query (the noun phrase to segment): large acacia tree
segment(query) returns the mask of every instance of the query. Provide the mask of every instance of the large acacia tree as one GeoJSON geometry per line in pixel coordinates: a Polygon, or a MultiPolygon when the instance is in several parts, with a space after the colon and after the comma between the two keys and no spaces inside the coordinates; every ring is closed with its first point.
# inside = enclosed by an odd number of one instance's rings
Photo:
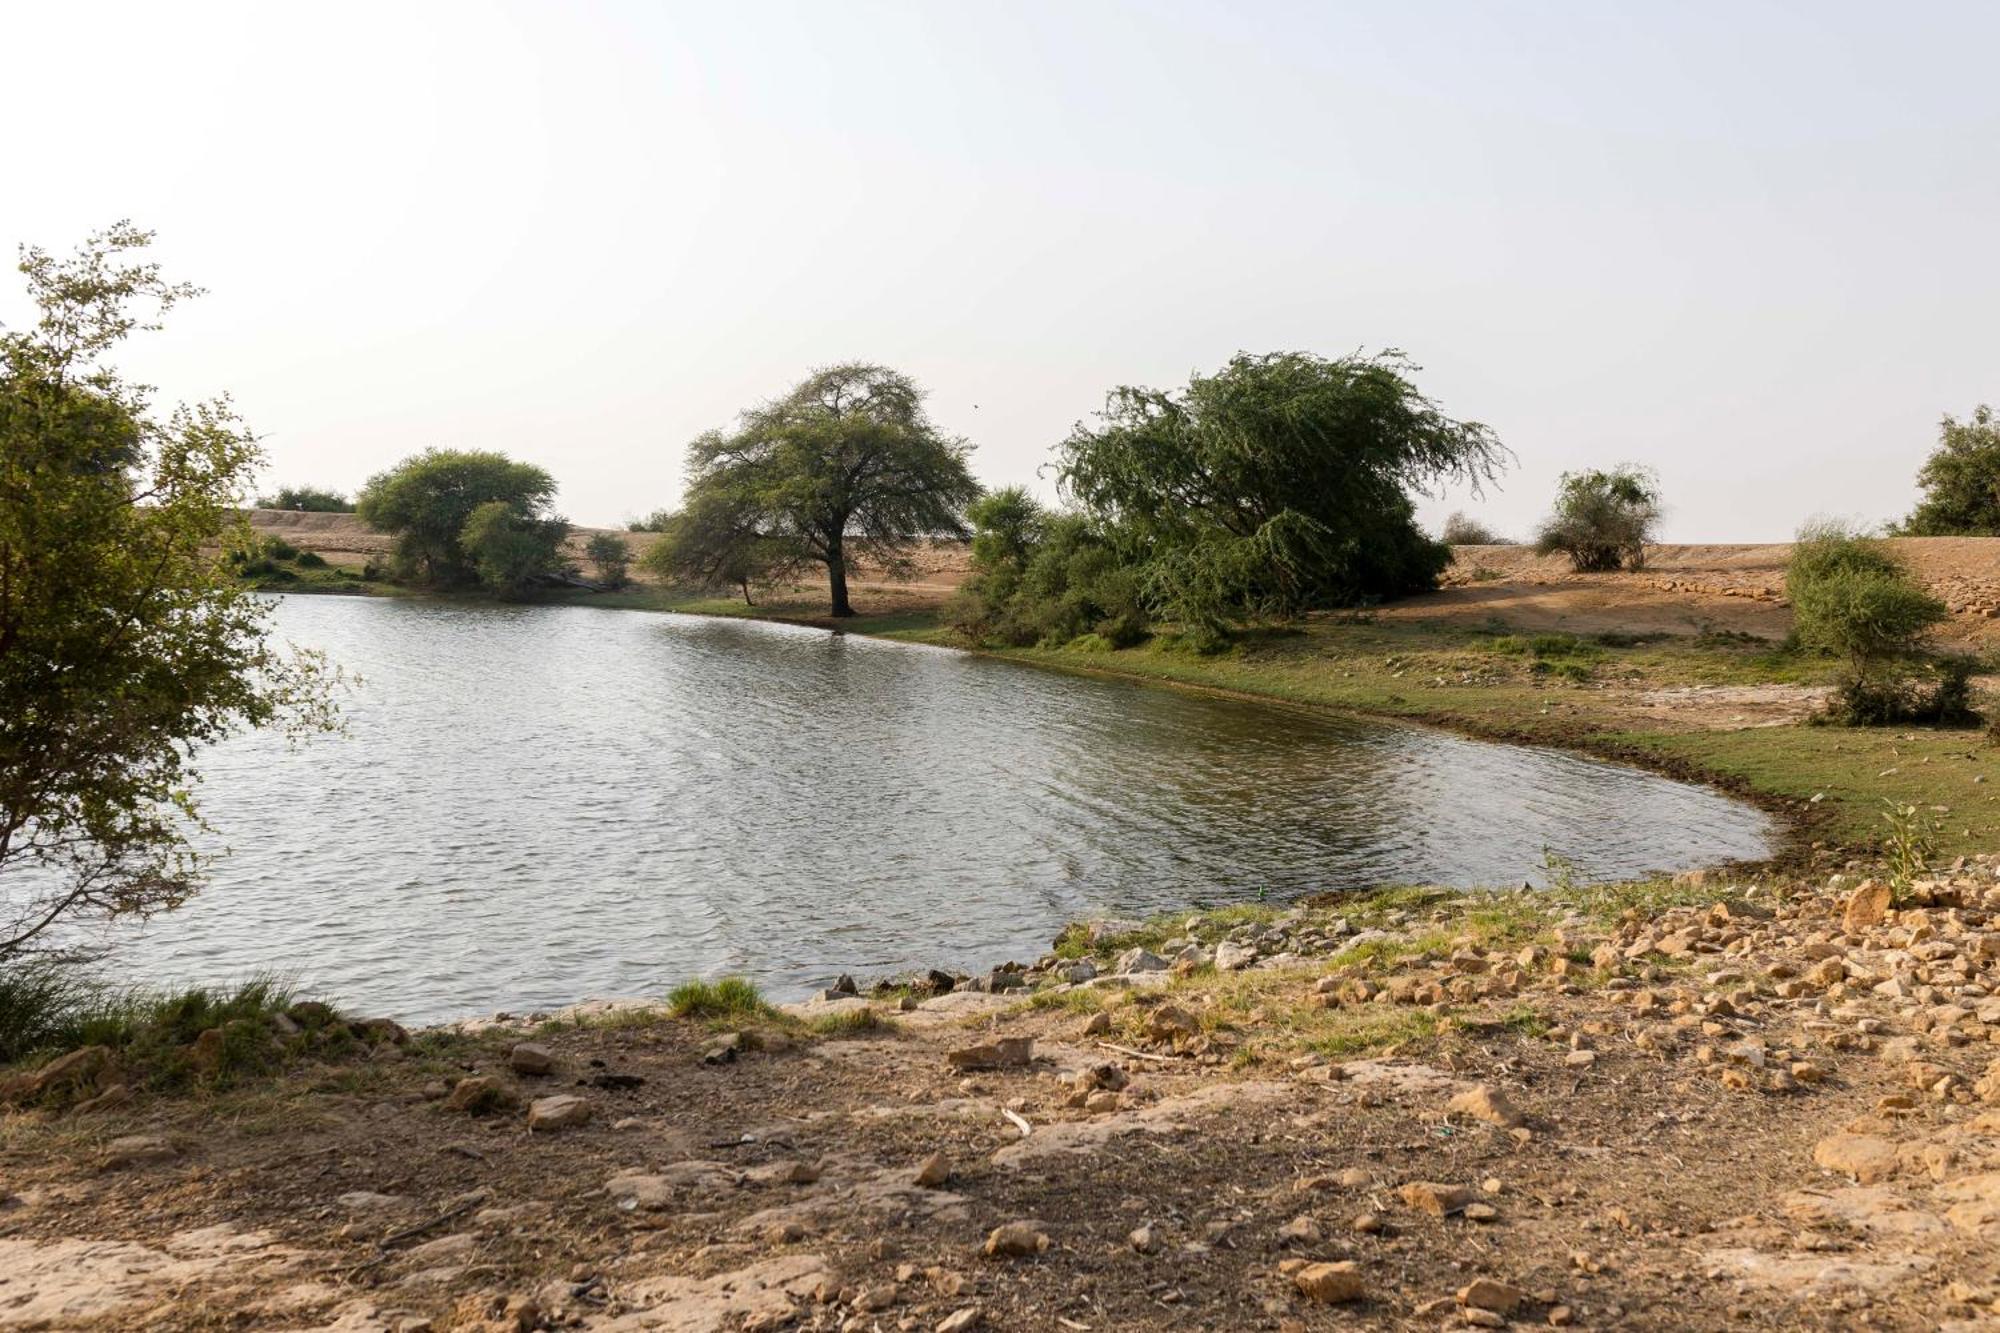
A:
{"type": "MultiPolygon", "coordinates": [[[[811,562],[825,567],[830,587],[830,611],[835,618],[853,615],[848,593],[849,564],[859,557],[896,570],[919,540],[932,536],[964,536],[963,510],[980,492],[967,466],[969,444],[939,433],[922,409],[922,394],[907,376],[876,364],[848,363],[819,370],[787,394],[743,415],[735,431],[704,434],[688,447],[688,513],[704,517],[679,535],[684,543],[711,532],[733,558],[754,548],[768,568],[811,562]]],[[[682,549],[688,567],[699,567],[701,551],[682,549]]]]}
{"type": "Polygon", "coordinates": [[[557,484],[546,470],[493,451],[431,448],[369,479],[357,498],[357,514],[370,528],[395,535],[395,557],[401,574],[438,585],[469,582],[479,577],[480,555],[464,543],[468,523],[482,506],[498,502],[513,514],[519,527],[552,530],[563,522],[550,512],[557,484]]]}
{"type": "Polygon", "coordinates": [[[1918,479],[1923,495],[1920,504],[1896,530],[1900,536],[2000,536],[2000,420],[1989,406],[1979,405],[1968,420],[1961,421],[1947,415],[1941,423],[1939,445],[1921,468],[1918,479]]]}
{"type": "Polygon", "coordinates": [[[1139,567],[1154,608],[1198,640],[1217,642],[1233,618],[1398,596],[1431,587],[1450,559],[1449,550],[1417,527],[1412,495],[1451,481],[1477,488],[1494,477],[1509,455],[1486,426],[1447,417],[1409,378],[1415,367],[1396,352],[1336,359],[1290,352],[1237,356],[1215,375],[1195,376],[1178,392],[1124,386],[1112,392],[1096,426],[1079,425],[1058,449],[1057,468],[1061,488],[1101,523],[1125,558],[1139,567]]]}
{"type": "Polygon", "coordinates": [[[201,748],[241,725],[328,726],[332,722],[322,661],[277,650],[266,639],[268,607],[222,569],[222,550],[250,533],[240,514],[261,450],[222,399],[156,415],[144,387],[125,382],[104,360],[116,345],[195,289],[163,281],[155,265],[129,260],[152,236],[122,223],[91,240],[70,260],[24,248],[20,267],[40,317],[32,327],[0,334],[0,963],[36,944],[65,919],[148,913],[176,906],[197,888],[202,863],[187,839],[195,820],[193,758],[201,748]]]}

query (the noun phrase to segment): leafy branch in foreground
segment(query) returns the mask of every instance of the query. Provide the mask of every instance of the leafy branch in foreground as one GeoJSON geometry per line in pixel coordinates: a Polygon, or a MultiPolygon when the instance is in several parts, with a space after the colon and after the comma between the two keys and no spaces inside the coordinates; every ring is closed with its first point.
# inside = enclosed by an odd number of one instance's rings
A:
{"type": "Polygon", "coordinates": [[[194,754],[238,727],[282,726],[296,735],[332,728],[334,671],[317,655],[277,649],[267,639],[267,605],[227,574],[221,552],[247,539],[240,511],[262,452],[224,399],[175,408],[162,419],[151,408],[148,388],[126,382],[100,359],[134,331],[159,327],[159,317],[197,289],[163,280],[156,265],[131,260],[152,236],[123,223],[92,237],[69,259],[24,247],[19,267],[40,317],[30,330],[0,334],[0,962],[31,948],[65,920],[149,913],[177,906],[197,888],[203,863],[187,839],[200,820],[192,791],[194,754]]]}

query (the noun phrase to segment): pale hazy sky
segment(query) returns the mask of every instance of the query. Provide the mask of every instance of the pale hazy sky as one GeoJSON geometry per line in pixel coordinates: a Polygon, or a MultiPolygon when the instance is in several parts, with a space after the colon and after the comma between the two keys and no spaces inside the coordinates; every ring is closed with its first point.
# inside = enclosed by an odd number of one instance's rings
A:
{"type": "MultiPolygon", "coordinates": [[[[121,216],[160,231],[159,257],[212,292],[124,360],[172,398],[228,389],[271,449],[271,480],[351,487],[427,444],[494,447],[550,468],[573,521],[606,524],[675,500],[684,442],[826,362],[861,357],[902,367],[929,390],[934,418],[976,443],[975,472],[989,484],[1032,481],[1049,448],[1117,382],[1170,385],[1244,350],[1404,348],[1447,411],[1490,423],[1521,461],[1480,515],[1525,532],[1562,469],[1623,458],[1663,474],[1673,540],[1780,539],[1813,512],[1884,518],[1906,509],[1938,419],[2000,396],[2000,4],[1758,3],[786,3],[64,3],[0,0],[0,90],[11,124],[0,176],[0,243],[60,247],[121,216]]],[[[19,282],[0,284],[0,321],[22,318],[19,282]]]]}

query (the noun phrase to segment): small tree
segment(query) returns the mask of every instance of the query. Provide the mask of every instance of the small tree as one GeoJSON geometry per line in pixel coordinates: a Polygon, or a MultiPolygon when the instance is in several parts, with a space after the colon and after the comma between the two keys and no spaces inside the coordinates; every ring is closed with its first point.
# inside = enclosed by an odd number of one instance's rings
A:
{"type": "Polygon", "coordinates": [[[342,493],[328,489],[309,486],[292,486],[282,488],[272,495],[258,498],[257,505],[261,508],[302,512],[348,513],[354,511],[355,505],[342,493]]]}
{"type": "Polygon", "coordinates": [[[586,544],[585,553],[593,566],[599,582],[614,589],[623,587],[628,581],[631,556],[630,544],[622,537],[612,533],[601,532],[592,535],[586,544]]]}
{"type": "Polygon", "coordinates": [[[1096,426],[1078,425],[1058,448],[1058,482],[1128,562],[1140,568],[1148,602],[1198,645],[1218,644],[1232,620],[1397,596],[1433,587],[1451,556],[1416,525],[1412,494],[1451,480],[1477,487],[1497,473],[1508,454],[1484,425],[1447,418],[1409,379],[1416,367],[1396,353],[1329,360],[1303,352],[1236,356],[1222,369],[1172,392],[1122,386],[1111,393],[1096,426]]]}
{"type": "Polygon", "coordinates": [[[147,914],[177,906],[198,888],[205,863],[186,839],[197,818],[195,757],[237,727],[279,725],[299,731],[332,727],[331,675],[316,655],[279,653],[268,642],[268,607],[226,572],[221,553],[251,539],[240,513],[261,451],[223,399],[155,415],[144,389],[125,382],[103,359],[125,338],[196,290],[162,280],[156,265],[127,261],[152,235],[120,222],[65,261],[25,247],[19,265],[41,317],[29,330],[0,332],[0,968],[64,920],[147,914]]]}
{"type": "Polygon", "coordinates": [[[665,531],[676,515],[673,510],[662,508],[653,511],[641,517],[628,520],[625,527],[628,532],[641,533],[660,533],[665,531]]]}
{"type": "Polygon", "coordinates": [[[1481,522],[1458,510],[1445,519],[1439,539],[1448,546],[1475,545],[1513,545],[1512,540],[1498,534],[1481,522]]]}
{"type": "Polygon", "coordinates": [[[1652,540],[1662,513],[1657,480],[1649,470],[1628,465],[1610,469],[1563,473],[1554,507],[1537,532],[1536,550],[1542,554],[1565,553],[1579,572],[1600,572],[1643,567],[1645,545],[1652,540]]]}
{"type": "Polygon", "coordinates": [[[1918,473],[1924,495],[1918,506],[1896,530],[1903,536],[2000,536],[2000,423],[1989,406],[1980,405],[1968,421],[1961,422],[1947,415],[1941,423],[1939,444],[1918,473]]]}
{"type": "Polygon", "coordinates": [[[357,514],[370,528],[395,535],[394,557],[400,574],[440,586],[471,581],[478,577],[473,558],[459,541],[473,512],[488,502],[500,501],[524,520],[547,520],[557,486],[547,471],[495,452],[431,449],[405,459],[393,468],[369,479],[357,499],[357,514]]]}
{"type": "Polygon", "coordinates": [[[848,593],[849,562],[864,556],[896,573],[906,566],[908,551],[923,537],[965,535],[960,511],[980,493],[967,467],[968,444],[939,434],[922,409],[922,394],[907,376],[880,366],[851,362],[816,372],[780,399],[744,414],[735,432],[705,434],[688,447],[688,516],[695,518],[683,542],[713,535],[721,544],[705,561],[696,550],[684,551],[696,565],[754,555],[774,566],[810,562],[826,568],[832,616],[854,615],[848,593]]]}
{"type": "Polygon", "coordinates": [[[1796,637],[1801,646],[1844,658],[1847,665],[1829,712],[1842,721],[1871,723],[1963,720],[1968,715],[1966,671],[1955,661],[1934,659],[1928,648],[1927,633],[1947,617],[1946,605],[1923,589],[1887,548],[1848,526],[1822,521],[1801,530],[1787,567],[1786,587],[1794,612],[1796,637]],[[1941,668],[1938,686],[1926,695],[1913,684],[1919,672],[1941,668]]]}
{"type": "Polygon", "coordinates": [[[519,597],[536,584],[565,572],[562,548],[568,534],[568,522],[558,517],[537,517],[504,500],[490,500],[477,507],[468,518],[457,542],[465,558],[470,560],[481,584],[501,597],[519,597]]]}
{"type": "Polygon", "coordinates": [[[746,605],[754,605],[752,587],[793,575],[813,563],[793,542],[764,533],[758,525],[758,514],[744,498],[712,492],[691,497],[688,506],[663,520],[660,539],[642,556],[642,565],[668,585],[706,589],[738,588],[746,605]]]}

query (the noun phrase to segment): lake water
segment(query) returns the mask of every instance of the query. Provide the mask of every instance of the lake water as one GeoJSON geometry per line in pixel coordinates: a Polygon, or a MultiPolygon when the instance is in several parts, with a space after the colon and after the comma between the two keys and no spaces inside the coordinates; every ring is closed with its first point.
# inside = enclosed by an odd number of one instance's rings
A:
{"type": "Polygon", "coordinates": [[[280,636],[327,652],[365,682],[345,703],[350,734],[292,749],[274,736],[238,737],[204,756],[204,811],[230,852],[204,893],[179,913],[109,931],[118,974],[144,980],[219,980],[274,969],[359,1009],[417,1021],[611,995],[655,994],[689,976],[742,972],[787,999],[841,974],[1033,959],[1067,920],[1401,882],[1491,886],[1539,879],[1545,847],[1571,857],[1586,877],[1608,878],[1766,855],[1769,824],[1761,813],[1703,789],[1568,755],[1053,673],[942,650],[760,623],[584,608],[514,608],[334,597],[290,597],[275,610],[280,636]]]}

